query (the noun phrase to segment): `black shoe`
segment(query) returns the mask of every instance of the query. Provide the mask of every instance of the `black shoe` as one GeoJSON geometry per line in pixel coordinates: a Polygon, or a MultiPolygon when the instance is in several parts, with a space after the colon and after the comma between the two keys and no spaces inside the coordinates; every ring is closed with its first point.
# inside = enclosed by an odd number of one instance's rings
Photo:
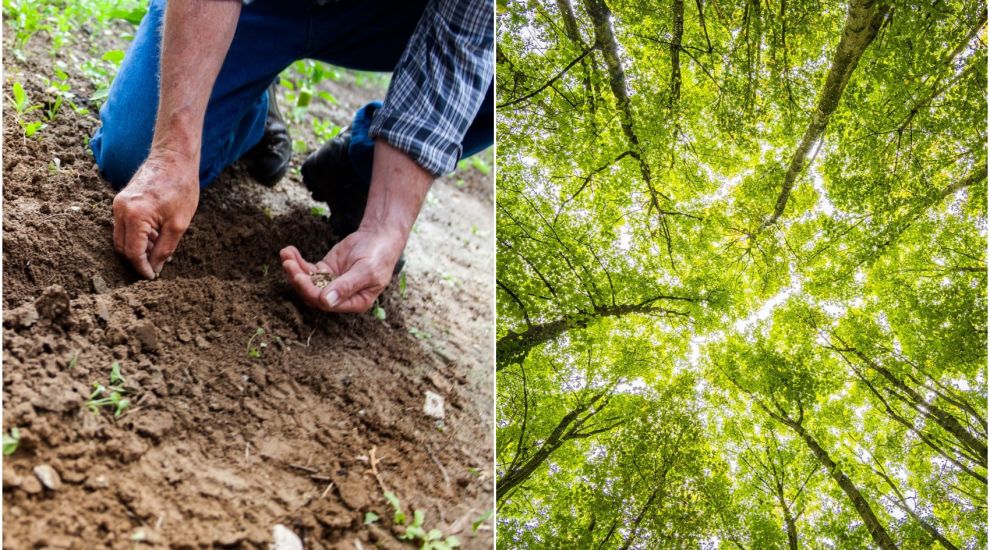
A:
{"type": "Polygon", "coordinates": [[[277,85],[274,81],[268,89],[268,112],[264,134],[260,142],[245,154],[242,158],[251,177],[264,186],[273,187],[283,178],[288,169],[292,154],[292,144],[286,125],[277,107],[276,96],[277,85]]]}
{"type": "MultiPolygon", "coordinates": [[[[349,159],[348,148],[351,136],[349,126],[307,158],[301,169],[304,184],[314,200],[327,203],[330,214],[329,221],[332,231],[340,240],[357,231],[363,216],[368,197],[370,184],[359,177],[349,159]]],[[[398,274],[405,265],[404,253],[398,261],[393,271],[393,275],[398,274]]]]}

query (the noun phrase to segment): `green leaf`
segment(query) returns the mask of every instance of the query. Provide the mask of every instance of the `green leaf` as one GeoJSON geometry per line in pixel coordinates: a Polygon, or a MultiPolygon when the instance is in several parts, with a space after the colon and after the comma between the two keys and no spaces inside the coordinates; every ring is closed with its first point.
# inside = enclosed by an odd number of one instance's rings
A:
{"type": "Polygon", "coordinates": [[[421,527],[425,520],[425,515],[424,511],[418,509],[414,511],[413,527],[421,527]]]}
{"type": "Polygon", "coordinates": [[[110,384],[113,385],[121,384],[125,383],[125,379],[121,373],[121,366],[119,362],[114,362],[111,366],[111,370],[109,378],[110,384]]]}
{"type": "Polygon", "coordinates": [[[11,456],[17,449],[19,445],[20,437],[19,429],[16,427],[11,427],[9,434],[3,434],[3,456],[11,456]]]}
{"type": "Polygon", "coordinates": [[[494,514],[494,510],[488,510],[474,521],[472,522],[471,526],[472,532],[477,532],[480,527],[494,514]]]}
{"type": "Polygon", "coordinates": [[[375,304],[374,309],[373,307],[372,313],[375,318],[379,320],[386,320],[386,313],[384,309],[379,305],[375,304]]]}
{"type": "Polygon", "coordinates": [[[370,512],[366,512],[364,520],[364,524],[367,525],[377,522],[380,518],[376,513],[368,511],[370,512]]]}
{"type": "Polygon", "coordinates": [[[116,66],[119,66],[123,59],[125,55],[124,51],[120,50],[110,50],[105,53],[102,57],[103,60],[111,63],[116,66]]]}
{"type": "Polygon", "coordinates": [[[16,80],[12,86],[12,90],[14,98],[14,104],[16,112],[23,112],[27,103],[27,95],[21,83],[16,80]]]}

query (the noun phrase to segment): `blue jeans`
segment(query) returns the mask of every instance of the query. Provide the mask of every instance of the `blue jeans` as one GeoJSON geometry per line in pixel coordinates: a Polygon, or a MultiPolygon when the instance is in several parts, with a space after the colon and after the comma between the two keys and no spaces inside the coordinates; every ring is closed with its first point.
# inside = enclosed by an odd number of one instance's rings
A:
{"type": "MultiPolygon", "coordinates": [[[[368,71],[393,71],[422,13],[426,0],[343,1],[318,8],[309,0],[257,1],[243,7],[233,40],[213,88],[205,116],[201,148],[200,187],[205,187],[261,140],[267,113],[267,89],[280,72],[299,59],[311,58],[345,68],[368,71]]],[[[149,154],[159,96],[161,30],[164,16],[166,0],[152,0],[109,92],[109,96],[100,113],[101,126],[89,142],[102,175],[118,190],[124,187],[149,154]]],[[[485,149],[493,142],[494,116],[493,88],[490,84],[484,103],[461,143],[465,157],[485,149]]],[[[356,172],[366,179],[370,179],[373,143],[368,134],[367,106],[356,113],[349,152],[356,172]]]]}

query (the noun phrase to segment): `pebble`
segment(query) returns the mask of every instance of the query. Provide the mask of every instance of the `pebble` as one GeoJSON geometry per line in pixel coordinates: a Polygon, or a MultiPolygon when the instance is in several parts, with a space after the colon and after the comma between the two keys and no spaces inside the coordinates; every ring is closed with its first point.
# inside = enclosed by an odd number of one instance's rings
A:
{"type": "Polygon", "coordinates": [[[431,391],[426,391],[423,412],[427,415],[439,419],[443,419],[445,414],[444,411],[444,398],[440,395],[431,391]]]}
{"type": "Polygon", "coordinates": [[[274,550],[303,550],[303,544],[299,537],[293,532],[282,524],[276,524],[273,529],[273,546],[274,550]]]}
{"type": "Polygon", "coordinates": [[[201,335],[196,335],[195,340],[196,346],[202,349],[207,349],[211,347],[211,344],[207,341],[205,337],[201,335]]]}
{"type": "Polygon", "coordinates": [[[41,483],[42,485],[51,490],[58,490],[62,484],[60,477],[56,470],[49,465],[43,464],[35,467],[33,471],[35,475],[41,483]]]}
{"type": "Polygon", "coordinates": [[[98,274],[94,274],[92,277],[92,285],[95,292],[99,294],[103,294],[109,291],[109,288],[105,280],[98,274]]]}

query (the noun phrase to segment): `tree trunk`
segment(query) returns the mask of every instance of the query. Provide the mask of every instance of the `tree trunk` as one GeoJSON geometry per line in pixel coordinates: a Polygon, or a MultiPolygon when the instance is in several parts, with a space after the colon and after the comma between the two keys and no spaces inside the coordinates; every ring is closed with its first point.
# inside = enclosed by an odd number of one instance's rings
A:
{"type": "Polygon", "coordinates": [[[620,112],[620,124],[633,152],[632,156],[638,161],[641,173],[651,197],[651,206],[661,213],[657,190],[653,187],[651,170],[643,155],[643,149],[634,128],[634,118],[626,86],[625,75],[618,53],[618,45],[611,26],[611,12],[602,0],[585,0],[586,9],[593,23],[596,46],[602,51],[609,77],[609,85],[620,112]]]}
{"type": "Polygon", "coordinates": [[[591,321],[609,317],[618,317],[630,314],[656,314],[687,315],[683,312],[667,309],[654,305],[656,301],[663,299],[693,302],[694,298],[684,298],[673,296],[661,296],[635,304],[623,304],[595,307],[591,313],[581,312],[540,324],[532,325],[523,332],[510,332],[498,340],[496,346],[497,365],[495,370],[499,371],[508,366],[521,363],[526,357],[531,349],[556,338],[568,330],[586,328],[591,321]]]}
{"type": "Polygon", "coordinates": [[[782,510],[788,539],[789,550],[798,550],[799,548],[796,521],[792,514],[784,496],[782,485],[777,485],[777,494],[778,502],[782,510]]]}
{"type": "Polygon", "coordinates": [[[684,14],[684,5],[683,0],[673,0],[673,29],[672,38],[670,44],[671,68],[671,83],[670,108],[672,111],[675,107],[680,95],[681,84],[680,61],[679,56],[683,34],[684,14]]]}
{"type": "Polygon", "coordinates": [[[553,431],[536,452],[517,467],[512,467],[497,481],[496,488],[497,500],[501,500],[517,486],[527,479],[546,461],[548,457],[569,439],[586,436],[577,432],[585,422],[605,408],[605,406],[597,407],[584,417],[580,416],[593,407],[612,390],[608,388],[598,393],[585,403],[580,405],[563,417],[553,431]]]}
{"type": "Polygon", "coordinates": [[[904,399],[923,415],[929,418],[952,435],[963,445],[978,456],[981,460],[980,465],[987,467],[988,448],[987,443],[973,434],[961,424],[957,418],[934,404],[926,402],[923,396],[902,381],[890,371],[870,358],[857,349],[853,348],[853,352],[858,358],[888,381],[905,395],[904,399]]]}
{"type": "Polygon", "coordinates": [[[875,38],[887,15],[888,6],[875,0],[853,0],[849,7],[842,36],[833,56],[831,66],[825,83],[819,94],[817,105],[804,135],[791,159],[785,178],[772,215],[763,224],[761,229],[773,224],[782,216],[792,189],[797,179],[805,167],[807,157],[813,146],[821,137],[841,98],[843,92],[862,55],[875,38]]]}
{"type": "Polygon", "coordinates": [[[866,526],[868,531],[876,544],[883,550],[897,550],[897,547],[885,529],[860,491],[852,481],[839,467],[817,441],[802,425],[788,419],[784,422],[801,436],[820,463],[846,494],[853,503],[854,507],[866,526]]]}

